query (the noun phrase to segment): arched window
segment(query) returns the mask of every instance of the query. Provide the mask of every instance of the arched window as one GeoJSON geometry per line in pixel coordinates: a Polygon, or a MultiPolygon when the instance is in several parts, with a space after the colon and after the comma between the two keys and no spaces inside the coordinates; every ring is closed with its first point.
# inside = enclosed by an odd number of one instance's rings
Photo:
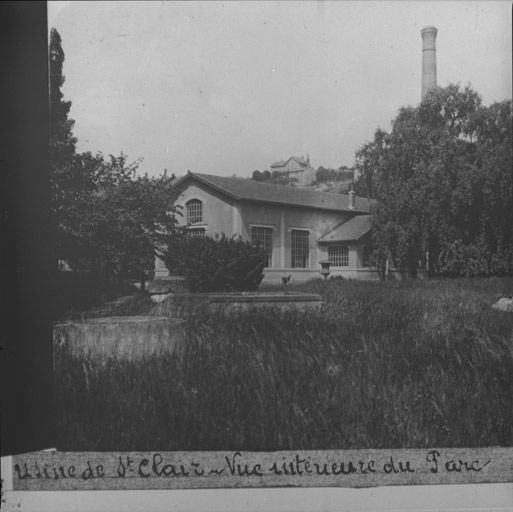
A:
{"type": "Polygon", "coordinates": [[[200,200],[196,199],[192,199],[186,203],[187,215],[187,223],[190,224],[198,223],[203,221],[203,210],[202,208],[203,204],[200,200]]]}

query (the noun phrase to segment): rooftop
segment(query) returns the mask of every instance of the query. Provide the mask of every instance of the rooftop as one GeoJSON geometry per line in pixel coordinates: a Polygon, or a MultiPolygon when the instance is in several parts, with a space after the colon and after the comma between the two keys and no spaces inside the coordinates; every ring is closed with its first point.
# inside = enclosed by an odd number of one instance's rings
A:
{"type": "Polygon", "coordinates": [[[355,209],[349,208],[349,196],[340,194],[323,192],[301,188],[259,182],[249,179],[234,177],[224,177],[189,172],[174,184],[178,186],[188,180],[192,179],[204,184],[238,201],[242,200],[291,205],[301,207],[328,210],[345,211],[357,213],[369,213],[372,201],[365,198],[355,197],[355,209]]]}
{"type": "Polygon", "coordinates": [[[291,156],[291,157],[286,160],[283,160],[275,162],[270,166],[271,168],[282,167],[286,165],[290,160],[294,160],[297,163],[301,165],[305,166],[309,165],[308,161],[307,161],[302,157],[291,156]]]}
{"type": "Polygon", "coordinates": [[[341,242],[354,241],[358,240],[371,230],[370,215],[362,215],[354,217],[348,221],[322,237],[317,241],[322,242],[341,242]]]}

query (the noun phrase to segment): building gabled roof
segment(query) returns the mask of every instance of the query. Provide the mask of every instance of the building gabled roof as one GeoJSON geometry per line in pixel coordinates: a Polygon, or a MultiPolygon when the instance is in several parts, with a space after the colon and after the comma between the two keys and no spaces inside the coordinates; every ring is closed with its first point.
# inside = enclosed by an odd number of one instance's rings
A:
{"type": "Polygon", "coordinates": [[[348,221],[327,234],[319,238],[318,242],[340,242],[357,241],[371,230],[371,215],[360,215],[352,218],[348,221]]]}
{"type": "Polygon", "coordinates": [[[288,164],[288,161],[293,160],[297,163],[301,165],[308,165],[308,162],[304,160],[304,158],[303,157],[299,157],[291,156],[287,162],[288,164]]]}
{"type": "Polygon", "coordinates": [[[309,165],[307,161],[305,161],[303,157],[298,157],[292,156],[287,159],[288,160],[283,160],[275,162],[269,166],[272,168],[283,167],[287,165],[290,161],[291,160],[293,160],[297,163],[304,166],[308,166],[309,165]]]}
{"type": "Polygon", "coordinates": [[[237,201],[243,200],[278,204],[325,210],[330,210],[350,212],[357,214],[369,213],[372,202],[365,198],[355,197],[355,209],[349,208],[349,199],[347,195],[323,192],[301,188],[259,182],[249,179],[234,177],[224,177],[189,172],[177,181],[175,186],[179,186],[188,180],[195,180],[237,201]]]}

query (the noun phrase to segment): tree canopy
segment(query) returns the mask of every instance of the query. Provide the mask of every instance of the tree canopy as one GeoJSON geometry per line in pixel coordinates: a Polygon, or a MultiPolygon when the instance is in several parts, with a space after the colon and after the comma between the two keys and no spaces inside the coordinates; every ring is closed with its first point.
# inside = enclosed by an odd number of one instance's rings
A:
{"type": "Polygon", "coordinates": [[[394,120],[390,133],[380,129],[376,131],[374,139],[360,148],[356,155],[356,164],[360,177],[355,187],[358,194],[377,199],[372,218],[374,232],[375,254],[382,270],[386,259],[390,254],[399,268],[413,277],[421,264],[427,263],[431,272],[449,275],[498,275],[513,272],[512,102],[507,100],[484,107],[478,94],[468,86],[450,85],[445,88],[436,88],[430,91],[419,106],[401,108],[394,120]]]}
{"type": "Polygon", "coordinates": [[[65,80],[63,73],[63,66],[65,55],[61,45],[61,38],[57,30],[52,28],[50,34],[49,59],[49,72],[50,76],[49,85],[50,115],[50,156],[52,160],[52,168],[55,172],[56,163],[62,163],[70,160],[74,156],[77,139],[73,136],[72,131],[74,125],[74,121],[68,118],[69,111],[71,107],[71,101],[64,101],[61,88],[65,80]]]}
{"type": "Polygon", "coordinates": [[[139,161],[129,163],[125,155],[104,157],[101,153],[76,153],[76,140],[72,132],[74,121],[68,118],[71,101],[64,101],[61,89],[64,82],[63,69],[64,57],[60,35],[52,28],[50,36],[50,142],[52,209],[54,231],[54,258],[64,261],[74,269],[87,269],[105,277],[137,277],[142,283],[152,275],[155,257],[160,254],[173,235],[179,231],[175,215],[179,212],[173,207],[172,176],[168,176],[165,170],[159,177],[137,176],[139,161]]]}
{"type": "Polygon", "coordinates": [[[345,166],[342,166],[337,169],[329,168],[325,168],[320,165],[316,172],[316,183],[334,182],[349,181],[353,179],[353,170],[345,166]]]}

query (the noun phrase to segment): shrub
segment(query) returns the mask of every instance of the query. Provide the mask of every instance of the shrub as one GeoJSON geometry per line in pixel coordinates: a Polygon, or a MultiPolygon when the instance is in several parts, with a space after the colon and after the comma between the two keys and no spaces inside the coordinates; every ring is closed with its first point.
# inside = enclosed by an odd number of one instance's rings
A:
{"type": "Polygon", "coordinates": [[[260,249],[238,237],[228,238],[223,234],[215,238],[210,237],[196,238],[185,236],[177,240],[174,244],[170,245],[163,255],[163,261],[171,273],[185,276],[190,280],[192,291],[197,292],[247,291],[253,291],[257,289],[263,278],[263,271],[266,260],[260,249]]]}
{"type": "Polygon", "coordinates": [[[488,263],[490,256],[487,252],[486,246],[482,243],[465,244],[458,239],[448,245],[444,250],[442,250],[438,259],[439,271],[443,274],[454,276],[464,276],[469,277],[490,275],[490,269],[488,263]]]}

